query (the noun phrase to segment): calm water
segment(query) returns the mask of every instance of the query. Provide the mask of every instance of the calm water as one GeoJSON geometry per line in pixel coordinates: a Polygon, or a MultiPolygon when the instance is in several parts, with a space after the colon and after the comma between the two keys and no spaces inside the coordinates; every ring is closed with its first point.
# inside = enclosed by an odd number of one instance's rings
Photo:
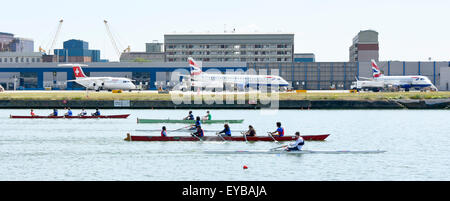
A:
{"type": "MultiPolygon", "coordinates": [[[[388,150],[382,154],[357,154],[353,155],[337,154],[291,156],[283,155],[210,155],[202,153],[203,150],[222,149],[237,150],[268,149],[279,145],[272,142],[247,143],[243,142],[127,142],[123,140],[127,132],[137,135],[159,135],[159,133],[142,133],[134,129],[159,129],[163,124],[136,124],[136,118],[182,118],[187,114],[187,110],[102,110],[103,114],[115,114],[132,113],[130,117],[124,120],[28,119],[9,119],[9,114],[28,115],[29,110],[0,110],[0,180],[450,180],[450,111],[444,110],[281,110],[274,114],[265,114],[258,110],[212,110],[213,119],[245,119],[244,124],[231,124],[231,129],[245,129],[249,123],[254,126],[260,136],[275,129],[275,122],[280,120],[289,136],[298,130],[305,134],[314,134],[331,133],[326,142],[307,142],[304,148],[319,150],[388,150]],[[250,169],[242,170],[243,165],[247,165],[250,169]]],[[[169,130],[183,127],[183,124],[166,124],[169,130]]],[[[204,129],[220,129],[223,125],[205,125],[204,129]]],[[[51,110],[36,110],[36,114],[47,115],[51,110]]],[[[206,110],[194,110],[194,115],[204,115],[206,110]]],[[[169,135],[186,135],[186,133],[169,133],[169,135]]]]}

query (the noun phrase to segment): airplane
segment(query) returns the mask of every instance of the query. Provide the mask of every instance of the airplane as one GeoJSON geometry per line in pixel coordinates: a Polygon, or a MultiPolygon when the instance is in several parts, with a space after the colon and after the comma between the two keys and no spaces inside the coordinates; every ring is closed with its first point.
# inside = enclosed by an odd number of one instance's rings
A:
{"type": "Polygon", "coordinates": [[[214,89],[220,88],[225,89],[224,85],[232,86],[236,85],[238,88],[243,89],[246,87],[271,86],[281,87],[282,90],[287,89],[289,83],[281,77],[276,75],[257,75],[235,74],[223,74],[219,73],[215,74],[202,72],[202,68],[200,63],[196,61],[191,57],[188,58],[191,74],[189,75],[188,84],[192,87],[197,87],[216,88],[214,89]]]}
{"type": "Polygon", "coordinates": [[[371,66],[373,74],[372,76],[374,81],[380,81],[384,82],[385,86],[388,85],[394,86],[405,89],[405,91],[409,91],[412,88],[417,89],[417,90],[429,87],[430,88],[437,91],[437,89],[432,83],[428,77],[419,75],[397,76],[386,76],[382,74],[380,69],[374,60],[372,58],[371,62],[371,66]]]}
{"type": "Polygon", "coordinates": [[[102,90],[100,89],[107,90],[128,90],[130,91],[136,89],[136,87],[132,80],[128,78],[112,77],[87,77],[84,73],[81,67],[82,66],[86,66],[88,65],[74,64],[62,64],[58,66],[72,66],[73,68],[74,75],[76,79],[74,80],[68,80],[68,82],[71,81],[75,82],[81,85],[87,89],[93,89],[97,91],[102,90]]]}

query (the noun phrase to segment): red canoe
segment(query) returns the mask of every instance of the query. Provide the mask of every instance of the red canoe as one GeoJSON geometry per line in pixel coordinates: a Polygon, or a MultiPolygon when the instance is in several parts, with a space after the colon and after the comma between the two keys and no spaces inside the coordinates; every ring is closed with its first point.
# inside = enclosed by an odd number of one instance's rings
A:
{"type": "MultiPolygon", "coordinates": [[[[127,136],[124,140],[129,141],[199,141],[199,139],[195,137],[189,136],[173,136],[169,137],[153,136],[132,136],[128,133],[127,136]]],[[[323,134],[321,135],[306,135],[302,136],[304,140],[313,141],[322,141],[326,139],[330,134],[323,134]]],[[[255,136],[253,137],[247,137],[247,141],[274,141],[271,136],[255,136]]],[[[201,138],[204,141],[223,141],[222,137],[217,136],[205,136],[201,138]]],[[[233,136],[229,137],[223,137],[227,141],[246,141],[246,139],[242,136],[233,136]]],[[[282,137],[273,137],[278,141],[294,141],[296,136],[284,136],[282,137]]]]}
{"type": "Polygon", "coordinates": [[[109,115],[91,116],[20,116],[10,115],[10,118],[30,119],[44,119],[42,118],[49,119],[59,119],[63,118],[68,119],[86,119],[111,118],[126,118],[131,114],[124,114],[122,115],[109,115]]]}

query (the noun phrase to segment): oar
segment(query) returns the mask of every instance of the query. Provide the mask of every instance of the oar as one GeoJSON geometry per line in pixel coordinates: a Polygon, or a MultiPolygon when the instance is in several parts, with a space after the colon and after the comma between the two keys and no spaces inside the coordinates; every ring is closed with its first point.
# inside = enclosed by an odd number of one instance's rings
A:
{"type": "Polygon", "coordinates": [[[199,137],[196,135],[192,133],[191,132],[191,136],[195,137],[195,138],[200,139],[198,140],[203,142],[203,140],[199,137]]]}
{"type": "Polygon", "coordinates": [[[215,134],[218,135],[224,142],[228,142],[229,141],[225,140],[225,138],[221,135],[218,133],[215,134]]]}
{"type": "Polygon", "coordinates": [[[181,128],[173,130],[174,131],[176,131],[187,128],[188,127],[190,127],[190,125],[186,126],[185,126],[181,128]]]}
{"type": "Polygon", "coordinates": [[[284,145],[282,146],[276,147],[269,149],[270,151],[282,148],[287,146],[288,145],[284,145]]]}
{"type": "Polygon", "coordinates": [[[268,134],[274,141],[275,142],[280,144],[280,142],[275,139],[272,134],[273,133],[268,132],[268,134]]]}
{"type": "Polygon", "coordinates": [[[241,132],[241,135],[242,133],[245,139],[246,143],[248,143],[248,142],[245,132],[241,132]]]}

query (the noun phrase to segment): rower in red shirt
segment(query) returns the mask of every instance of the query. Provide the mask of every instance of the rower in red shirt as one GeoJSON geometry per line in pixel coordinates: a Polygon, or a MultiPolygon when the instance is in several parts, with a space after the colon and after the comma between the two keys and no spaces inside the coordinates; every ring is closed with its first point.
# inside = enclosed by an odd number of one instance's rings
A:
{"type": "Polygon", "coordinates": [[[161,137],[167,137],[167,131],[165,126],[163,126],[162,129],[161,133],[161,137]]]}
{"type": "Polygon", "coordinates": [[[32,108],[30,114],[32,116],[36,116],[36,115],[33,110],[32,108]]]}

